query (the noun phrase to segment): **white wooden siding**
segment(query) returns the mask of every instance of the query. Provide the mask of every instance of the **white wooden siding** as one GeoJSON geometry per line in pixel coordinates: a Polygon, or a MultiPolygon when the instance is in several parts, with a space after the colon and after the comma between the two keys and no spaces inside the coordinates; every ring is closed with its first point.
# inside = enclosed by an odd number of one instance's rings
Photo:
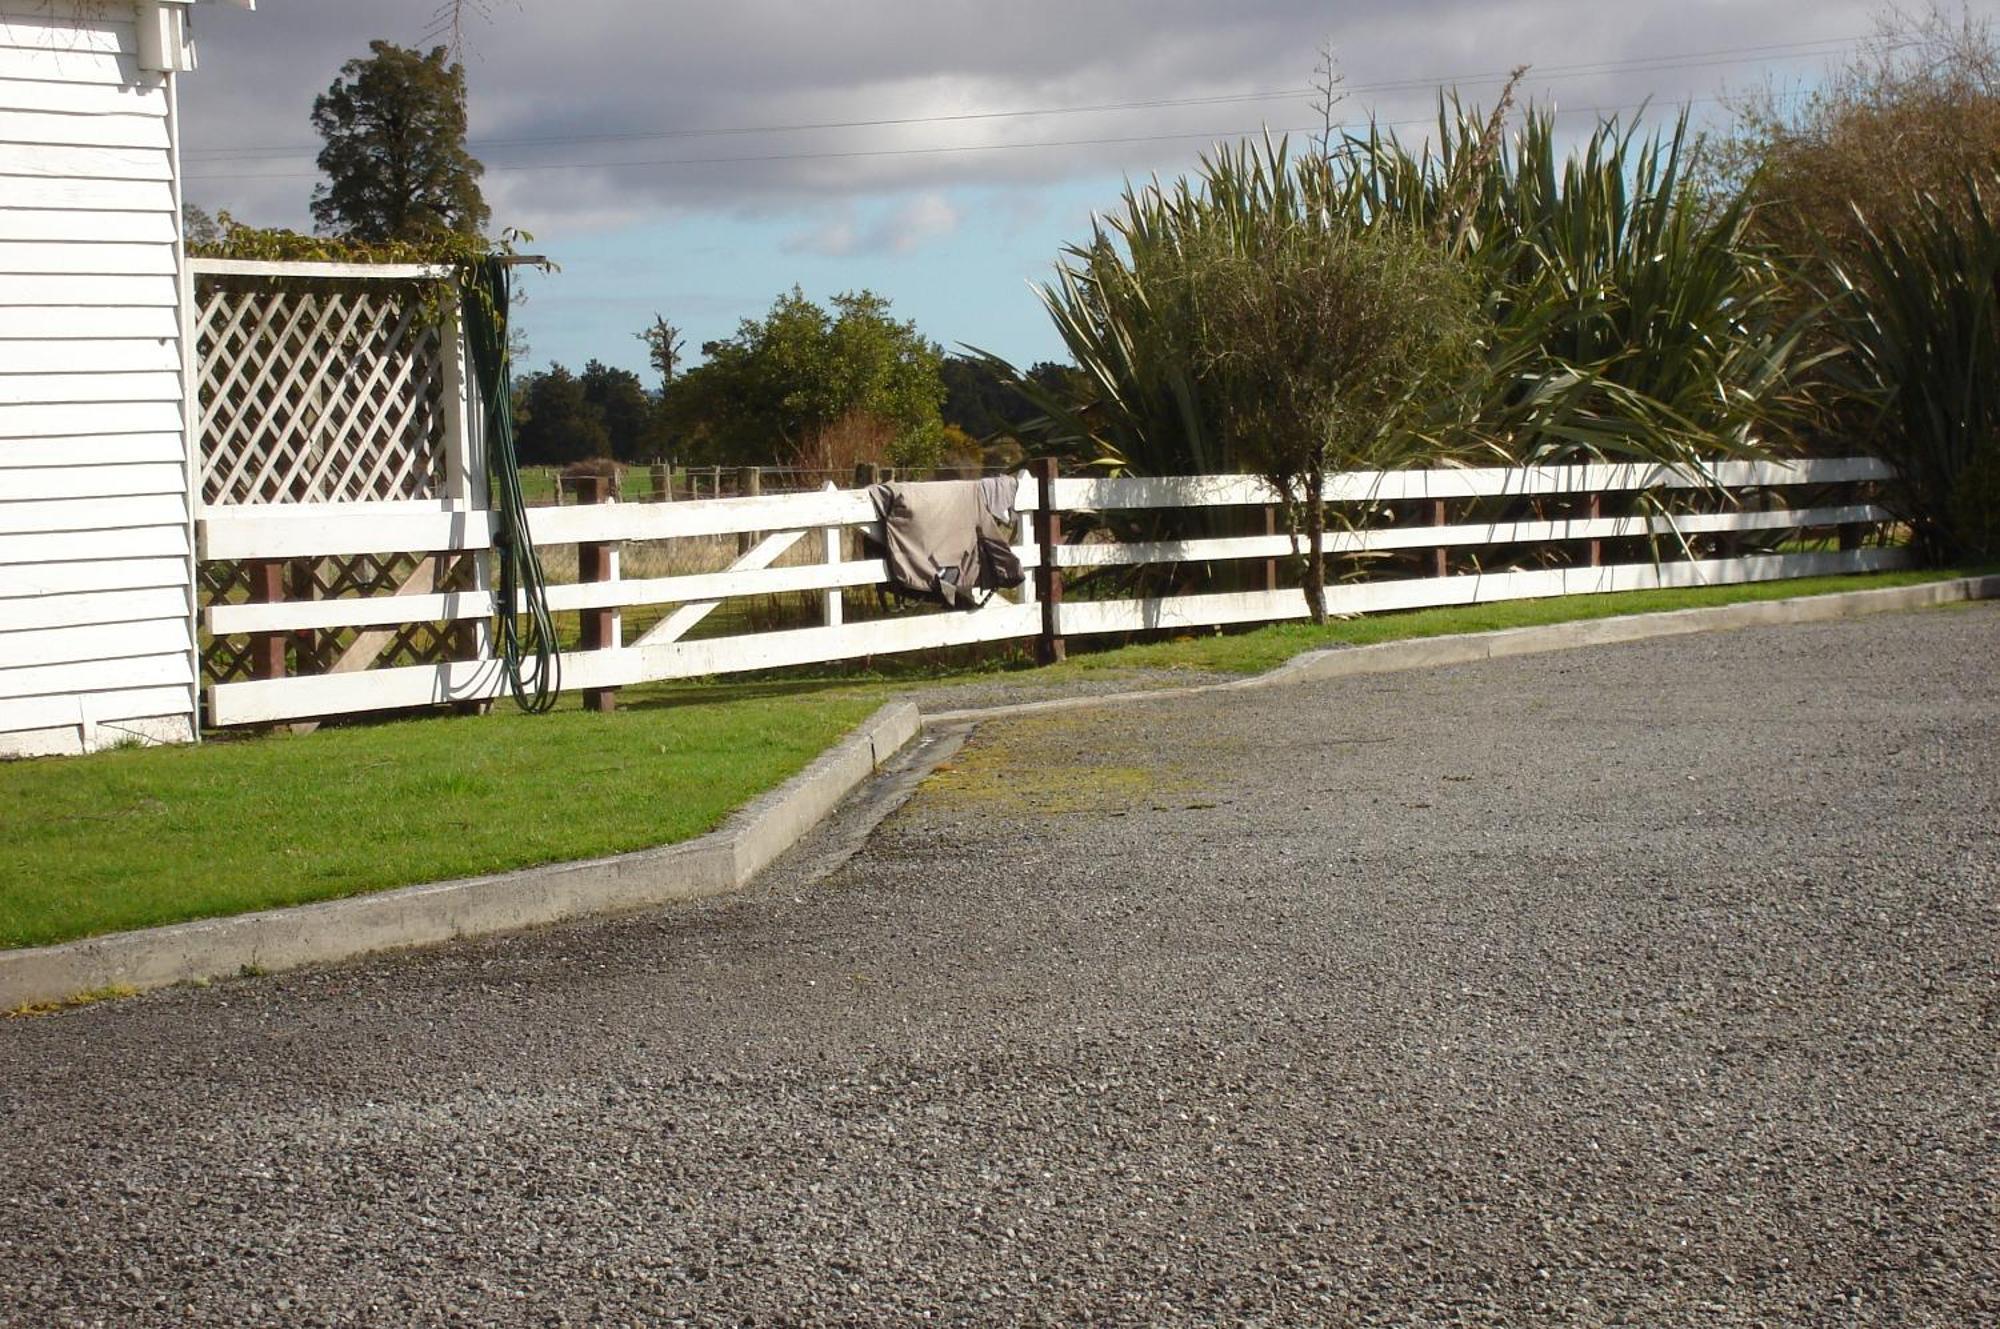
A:
{"type": "Polygon", "coordinates": [[[178,393],[179,373],[68,373],[56,374],[0,373],[0,405],[66,402],[72,403],[117,402],[157,402],[178,393]]]}
{"type": "Polygon", "coordinates": [[[42,143],[12,144],[0,142],[0,175],[163,181],[170,179],[170,166],[163,150],[137,148],[53,145],[42,143]]]}
{"type": "Polygon", "coordinates": [[[0,341],[0,375],[103,373],[143,371],[179,371],[179,350],[172,338],[106,338],[91,340],[0,341]]]}
{"type": "Polygon", "coordinates": [[[139,70],[137,28],[128,5],[67,0],[0,0],[0,754],[82,750],[133,735],[192,737],[191,578],[181,335],[178,195],[174,183],[171,89],[165,76],[139,70]]]}
{"type": "MultiPolygon", "coordinates": [[[[178,433],[93,435],[11,439],[0,450],[0,490],[4,490],[6,470],[86,464],[106,465],[180,461],[184,453],[184,441],[178,433]]],[[[0,349],[10,344],[0,340],[0,349]]]]}
{"type": "Polygon", "coordinates": [[[153,306],[139,308],[45,307],[13,307],[0,304],[0,340],[52,340],[154,338],[177,344],[179,336],[179,314],[176,308],[153,306]]]}
{"type": "Polygon", "coordinates": [[[84,210],[40,209],[36,210],[0,210],[0,240],[12,241],[111,242],[173,244],[175,228],[171,212],[105,212],[84,210]]]}
{"type": "Polygon", "coordinates": [[[168,145],[165,121],[145,114],[82,114],[0,107],[0,141],[13,145],[36,144],[88,147],[138,148],[164,151],[168,145]]]}
{"type": "Polygon", "coordinates": [[[56,13],[53,6],[43,5],[39,12],[16,3],[0,14],[0,46],[43,52],[89,51],[104,54],[130,54],[136,51],[136,24],[132,21],[98,21],[87,24],[51,23],[48,19],[56,13]]]}
{"type": "MultiPolygon", "coordinates": [[[[105,274],[176,276],[170,243],[93,243],[91,255],[95,272],[105,274]]],[[[75,240],[22,242],[0,240],[0,270],[12,274],[70,274],[75,269],[75,240]]]]}
{"type": "Polygon", "coordinates": [[[0,79],[8,79],[107,86],[129,86],[142,83],[145,78],[135,55],[122,55],[87,50],[0,46],[0,79]]]}

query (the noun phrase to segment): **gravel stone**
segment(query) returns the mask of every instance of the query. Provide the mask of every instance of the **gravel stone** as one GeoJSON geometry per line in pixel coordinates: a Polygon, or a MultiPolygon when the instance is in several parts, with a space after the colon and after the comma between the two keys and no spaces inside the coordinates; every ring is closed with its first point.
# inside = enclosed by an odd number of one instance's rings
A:
{"type": "Polygon", "coordinates": [[[737,897],[290,975],[161,992],[0,1027],[0,1324],[25,1326],[790,1324],[1975,1325],[2000,1322],[2000,1065],[2000,605],[1719,634],[984,723],[850,858],[838,821],[737,897]]]}

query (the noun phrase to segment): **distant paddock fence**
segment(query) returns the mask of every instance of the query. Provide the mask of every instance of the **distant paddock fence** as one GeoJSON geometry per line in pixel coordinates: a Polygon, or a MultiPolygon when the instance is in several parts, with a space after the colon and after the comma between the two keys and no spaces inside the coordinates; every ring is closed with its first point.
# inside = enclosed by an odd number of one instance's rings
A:
{"type": "MultiPolygon", "coordinates": [[[[961,468],[900,469],[892,466],[867,466],[842,470],[776,465],[685,465],[669,461],[618,463],[613,494],[624,502],[655,502],[820,491],[830,482],[841,486],[864,470],[880,481],[961,478],[961,468]]],[[[560,506],[592,501],[586,492],[594,477],[587,466],[536,465],[523,467],[524,493],[529,506],[560,506]]]]}
{"type": "MultiPolygon", "coordinates": [[[[674,501],[613,501],[607,484],[585,486],[586,503],[532,509],[529,532],[560,583],[549,587],[550,608],[609,646],[563,652],[563,689],[604,694],[632,685],[987,643],[1033,643],[1041,659],[1060,658],[1069,637],[1202,630],[1307,617],[1294,566],[1301,539],[1277,528],[1278,495],[1258,477],[1066,478],[1045,461],[1021,478],[1016,550],[1031,579],[975,611],[889,604],[867,593],[887,579],[883,561],[862,557],[857,534],[877,521],[862,487],[674,501]],[[786,616],[742,612],[778,599],[793,606],[786,616]]],[[[1891,471],[1872,458],[1714,462],[1703,475],[1641,465],[1415,470],[1330,476],[1328,611],[1341,615],[1565,595],[1748,582],[1898,568],[1910,562],[1892,514],[1874,500],[1891,471]]],[[[235,591],[202,609],[210,642],[250,668],[205,689],[208,724],[252,725],[491,701],[505,690],[489,627],[499,607],[486,577],[494,516],[482,502],[446,499],[205,505],[196,523],[200,559],[235,571],[235,591]],[[357,560],[396,574],[328,586],[284,571],[357,560]],[[447,657],[413,664],[362,649],[418,630],[447,657]],[[346,644],[344,666],[313,644],[331,636],[346,644]]]]}

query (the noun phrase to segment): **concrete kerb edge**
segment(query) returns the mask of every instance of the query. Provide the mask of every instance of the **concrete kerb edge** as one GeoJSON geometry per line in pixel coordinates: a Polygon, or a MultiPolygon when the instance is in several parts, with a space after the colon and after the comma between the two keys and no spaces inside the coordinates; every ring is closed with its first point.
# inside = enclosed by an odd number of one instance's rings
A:
{"type": "Polygon", "coordinates": [[[737,890],[820,821],[851,791],[922,731],[917,706],[899,701],[882,707],[804,770],[739,810],[713,833],[679,844],[596,859],[408,887],[324,902],[107,935],[38,948],[0,951],[0,1013],[109,990],[137,990],[349,960],[372,953],[508,932],[593,915],[643,908],[737,890]]]}
{"type": "Polygon", "coordinates": [[[1735,628],[1828,621],[2000,597],[2000,575],[1985,575],[1893,587],[1700,608],[1634,614],[1548,625],[1421,638],[1357,647],[1339,647],[1306,652],[1261,675],[1223,682],[939,712],[924,716],[926,727],[973,724],[986,720],[1393,672],[1735,628]]]}

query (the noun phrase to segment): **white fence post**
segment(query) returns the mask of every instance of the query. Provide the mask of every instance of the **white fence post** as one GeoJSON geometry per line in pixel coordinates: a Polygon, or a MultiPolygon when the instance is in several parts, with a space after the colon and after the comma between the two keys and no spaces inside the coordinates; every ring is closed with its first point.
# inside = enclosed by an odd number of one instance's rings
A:
{"type": "MultiPolygon", "coordinates": [[[[842,591],[837,587],[824,591],[822,619],[825,626],[838,628],[843,622],[844,612],[842,591]]],[[[842,527],[834,524],[823,528],[823,560],[830,568],[842,563],[842,527]]],[[[838,490],[836,484],[830,479],[823,484],[823,491],[830,492],[838,490]]]]}
{"type": "MultiPolygon", "coordinates": [[[[469,371],[469,350],[460,310],[453,306],[440,329],[444,381],[442,397],[446,472],[446,498],[462,510],[484,514],[490,507],[490,489],[484,403],[477,384],[469,371]]],[[[494,657],[494,633],[492,619],[483,617],[463,622],[457,644],[458,653],[480,662],[494,657]]],[[[492,572],[489,552],[481,550],[467,554],[473,568],[473,591],[481,594],[491,592],[492,572]]]]}

